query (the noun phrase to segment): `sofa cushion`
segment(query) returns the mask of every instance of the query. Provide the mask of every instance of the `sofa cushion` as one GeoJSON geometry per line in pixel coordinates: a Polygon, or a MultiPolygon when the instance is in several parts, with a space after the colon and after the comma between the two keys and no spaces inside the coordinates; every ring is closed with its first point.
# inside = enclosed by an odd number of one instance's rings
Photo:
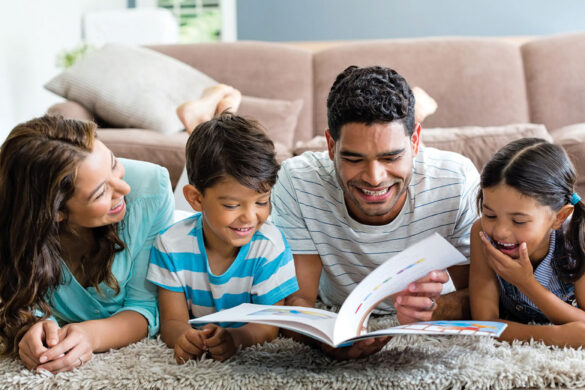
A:
{"type": "Polygon", "coordinates": [[[186,101],[199,98],[204,89],[217,83],[213,79],[180,61],[146,48],[119,44],[107,44],[101,49],[90,53],[78,63],[64,71],[45,84],[45,88],[65,98],[79,103],[100,118],[114,127],[151,129],[163,133],[176,133],[184,128],[175,112],[177,106],[186,101]]]}
{"type": "MultiPolygon", "coordinates": [[[[543,125],[533,124],[512,124],[514,125],[487,127],[475,127],[431,128],[423,128],[421,132],[421,143],[425,146],[459,153],[469,158],[480,171],[483,166],[495,152],[508,143],[514,140],[525,137],[533,137],[542,138],[552,142],[553,138],[543,125]]],[[[307,142],[297,142],[293,150],[293,155],[299,155],[306,151],[312,151],[316,152],[327,150],[327,143],[324,136],[317,136],[307,142]]],[[[582,137],[585,138],[585,130],[582,137]]]]}
{"type": "Polygon", "coordinates": [[[559,128],[550,132],[555,142],[564,148],[571,160],[577,172],[576,191],[585,199],[585,123],[580,123],[559,128]]]}
{"type": "Polygon", "coordinates": [[[430,127],[465,126],[499,126],[508,124],[529,122],[525,80],[521,52],[516,44],[492,38],[433,37],[435,38],[395,39],[345,43],[314,53],[314,125],[315,135],[320,135],[327,128],[326,99],[332,84],[338,74],[350,65],[366,66],[379,65],[391,67],[400,73],[410,85],[422,87],[438,104],[437,112],[425,120],[425,125],[430,127]]]}
{"type": "Polygon", "coordinates": [[[550,134],[543,125],[535,124],[512,124],[512,125],[488,127],[476,127],[472,126],[466,127],[442,128],[423,128],[421,132],[421,139],[424,145],[443,150],[447,150],[457,152],[469,158],[480,172],[483,166],[492,156],[497,151],[508,143],[519,138],[532,137],[542,138],[552,142],[553,140],[550,134]]]}
{"type": "Polygon", "coordinates": [[[238,110],[238,114],[248,118],[257,120],[264,128],[266,132],[273,141],[281,144],[290,149],[293,145],[293,141],[300,111],[304,102],[300,99],[292,101],[243,96],[242,101],[238,110]]]}

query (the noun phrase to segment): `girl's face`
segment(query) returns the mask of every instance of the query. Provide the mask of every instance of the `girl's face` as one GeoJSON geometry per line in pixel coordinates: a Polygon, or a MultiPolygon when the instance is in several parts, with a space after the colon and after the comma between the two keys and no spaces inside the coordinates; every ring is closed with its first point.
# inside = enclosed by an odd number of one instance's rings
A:
{"type": "Polygon", "coordinates": [[[124,196],[130,192],[130,186],[122,180],[125,173],[124,167],[114,156],[112,152],[100,141],[96,139],[93,151],[83,160],[78,169],[74,194],[66,203],[67,211],[66,219],[71,225],[86,228],[92,228],[120,222],[124,217],[126,210],[124,196]]]}
{"type": "Polygon", "coordinates": [[[551,229],[560,227],[557,218],[557,214],[550,207],[541,205],[534,198],[526,196],[507,184],[500,184],[493,187],[483,189],[483,198],[481,214],[481,222],[483,231],[491,238],[497,248],[503,253],[513,258],[519,258],[519,246],[522,242],[526,242],[529,256],[532,262],[541,261],[548,253],[551,229]]]}

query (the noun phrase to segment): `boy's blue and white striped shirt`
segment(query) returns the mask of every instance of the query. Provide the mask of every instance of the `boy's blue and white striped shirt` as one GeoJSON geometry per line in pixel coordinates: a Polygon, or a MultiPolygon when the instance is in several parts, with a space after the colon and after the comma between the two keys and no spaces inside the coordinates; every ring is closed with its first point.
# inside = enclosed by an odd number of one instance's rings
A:
{"type": "MultiPolygon", "coordinates": [[[[434,232],[439,232],[469,259],[469,235],[472,224],[478,216],[475,204],[479,181],[479,174],[470,160],[456,153],[421,147],[414,161],[412,178],[408,187],[405,205],[397,217],[390,224],[379,226],[360,224],[349,216],[345,203],[343,192],[338,183],[333,163],[326,152],[308,152],[283,162],[277,182],[272,191],[272,222],[284,232],[294,254],[319,254],[323,265],[319,293],[324,303],[337,305],[341,304],[354,287],[370,272],[387,259],[434,232]]],[[[392,309],[389,305],[382,304],[378,307],[383,310],[392,309]]]]}
{"type": "Polygon", "coordinates": [[[150,263],[147,279],[157,285],[168,290],[184,293],[190,310],[190,316],[198,317],[236,306],[242,303],[273,304],[283,299],[298,289],[294,265],[290,248],[282,233],[269,221],[265,222],[253,236],[249,243],[241,247],[236,258],[226,272],[221,275],[214,275],[209,267],[204,245],[203,232],[200,212],[190,217],[178,222],[161,233],[156,240],[151,252],[150,263]]]}

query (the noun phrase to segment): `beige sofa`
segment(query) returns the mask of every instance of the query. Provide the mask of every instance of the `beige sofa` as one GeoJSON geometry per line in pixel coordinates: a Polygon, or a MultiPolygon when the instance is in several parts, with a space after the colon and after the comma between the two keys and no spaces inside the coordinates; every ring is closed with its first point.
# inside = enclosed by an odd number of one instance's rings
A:
{"type": "MultiPolygon", "coordinates": [[[[526,133],[525,126],[500,127],[506,125],[531,123],[544,125],[554,141],[565,146],[580,173],[579,191],[585,194],[585,33],[532,39],[522,42],[498,38],[467,38],[457,37],[360,41],[333,44],[323,49],[314,50],[284,43],[250,42],[154,46],[150,48],[184,62],[221,82],[234,86],[248,96],[291,101],[302,98],[303,104],[298,116],[292,144],[286,146],[285,157],[301,144],[323,134],[326,127],[326,97],[335,76],[347,66],[353,64],[361,66],[379,64],[394,68],[406,78],[412,86],[419,86],[438,102],[438,111],[424,121],[423,142],[470,155],[479,169],[495,149],[512,138],[527,135],[542,135],[542,127],[532,126],[526,133]]],[[[185,132],[167,135],[141,129],[110,129],[104,124],[99,136],[117,155],[156,162],[168,168],[174,185],[178,179],[184,163],[183,149],[187,136],[185,132]]],[[[48,111],[83,119],[94,118],[93,114],[78,104],[69,101],[52,107],[48,111]]],[[[271,127],[269,133],[283,130],[271,127]]]]}

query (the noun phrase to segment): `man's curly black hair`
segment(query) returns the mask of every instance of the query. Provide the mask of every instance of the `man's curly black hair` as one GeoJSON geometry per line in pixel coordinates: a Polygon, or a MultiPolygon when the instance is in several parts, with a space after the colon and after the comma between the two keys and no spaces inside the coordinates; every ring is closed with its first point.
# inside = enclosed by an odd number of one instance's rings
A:
{"type": "Polygon", "coordinates": [[[414,131],[414,110],[415,98],[406,80],[394,70],[379,66],[375,66],[360,68],[356,66],[350,66],[338,75],[330,90],[327,101],[327,109],[329,132],[335,141],[339,140],[341,127],[348,123],[362,123],[367,125],[397,121],[402,121],[406,134],[410,136],[414,131]]]}

